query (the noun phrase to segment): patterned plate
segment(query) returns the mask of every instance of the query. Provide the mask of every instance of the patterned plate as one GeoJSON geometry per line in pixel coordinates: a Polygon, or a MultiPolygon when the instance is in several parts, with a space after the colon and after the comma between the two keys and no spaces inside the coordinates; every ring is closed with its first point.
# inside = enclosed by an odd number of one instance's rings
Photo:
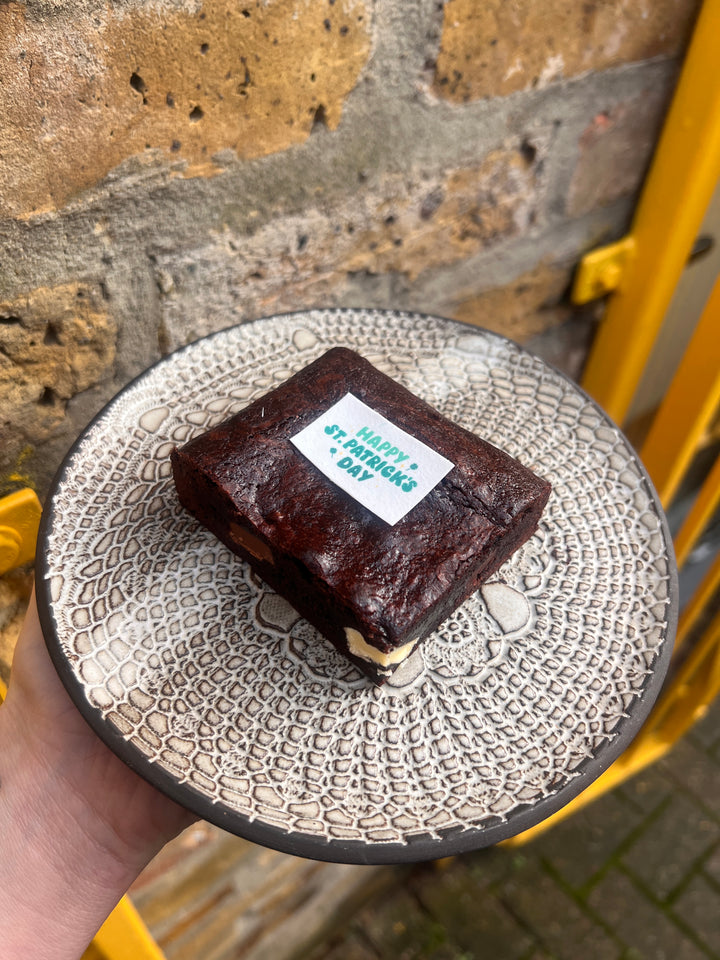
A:
{"type": "Polygon", "coordinates": [[[43,519],[38,567],[39,604],[50,653],[76,705],[104,741],[133,768],[182,804],[231,832],[293,854],[337,861],[387,863],[436,858],[495,843],[537,823],[575,796],[621,753],[649,712],[667,668],[676,623],[676,577],[667,525],[647,476],[623,435],[572,382],[505,338],[437,317],[361,310],[321,310],[276,317],[226,330],[190,345],[155,365],[116,397],[79,439],[59,472],[43,519]],[[405,664],[388,686],[374,687],[240,561],[181,509],[174,493],[169,457],[172,447],[229,416],[336,344],[350,346],[452,419],[508,451],[554,484],[538,533],[405,664]]]}

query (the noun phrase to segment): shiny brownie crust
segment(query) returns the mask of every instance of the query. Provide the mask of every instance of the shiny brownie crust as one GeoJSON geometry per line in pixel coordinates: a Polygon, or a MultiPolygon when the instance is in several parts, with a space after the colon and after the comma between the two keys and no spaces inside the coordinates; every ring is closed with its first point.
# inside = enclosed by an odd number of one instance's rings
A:
{"type": "Polygon", "coordinates": [[[357,631],[370,646],[385,654],[430,633],[533,534],[550,493],[550,485],[503,451],[456,425],[350,350],[336,347],[236,415],[171,453],[176,489],[182,505],[254,570],[378,684],[393,671],[348,652],[346,627],[357,631]],[[445,478],[397,524],[392,527],[331,483],[289,440],[349,392],[455,464],[445,478]]]}

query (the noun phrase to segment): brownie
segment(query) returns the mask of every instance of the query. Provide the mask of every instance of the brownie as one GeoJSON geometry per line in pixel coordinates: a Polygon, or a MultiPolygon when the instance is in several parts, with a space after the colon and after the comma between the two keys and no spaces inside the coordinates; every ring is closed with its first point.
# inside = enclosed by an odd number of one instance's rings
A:
{"type": "MultiPolygon", "coordinates": [[[[385,681],[419,642],[430,634],[534,533],[549,495],[551,486],[505,452],[456,425],[351,350],[334,348],[237,414],[171,453],[178,498],[187,510],[252,568],[376,683],[385,681]],[[339,487],[299,451],[292,438],[327,412],[348,393],[452,463],[448,473],[396,523],[389,523],[339,487]]],[[[364,457],[362,473],[389,471],[364,457]]],[[[409,468],[395,488],[408,486],[409,468]]]]}

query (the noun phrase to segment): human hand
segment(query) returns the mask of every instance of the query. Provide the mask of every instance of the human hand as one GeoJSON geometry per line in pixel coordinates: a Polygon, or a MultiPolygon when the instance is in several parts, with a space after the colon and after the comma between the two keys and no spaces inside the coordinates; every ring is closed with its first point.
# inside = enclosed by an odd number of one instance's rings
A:
{"type": "Polygon", "coordinates": [[[0,833],[3,837],[3,852],[0,861],[0,917],[14,918],[2,936],[4,957],[40,960],[75,960],[127,888],[162,846],[196,818],[172,802],[120,761],[91,730],[69,697],[57,675],[44,643],[33,594],[15,652],[7,699],[0,709],[0,833]]]}

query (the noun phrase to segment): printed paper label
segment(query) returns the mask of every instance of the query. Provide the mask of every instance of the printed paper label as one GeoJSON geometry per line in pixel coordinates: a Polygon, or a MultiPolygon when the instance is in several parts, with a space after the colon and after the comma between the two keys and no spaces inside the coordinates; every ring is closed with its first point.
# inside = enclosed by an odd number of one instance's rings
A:
{"type": "Polygon", "coordinates": [[[454,466],[452,462],[396,426],[349,392],[339,401],[290,440],[325,476],[355,499],[391,525],[395,524],[423,499],[454,466]]]}

